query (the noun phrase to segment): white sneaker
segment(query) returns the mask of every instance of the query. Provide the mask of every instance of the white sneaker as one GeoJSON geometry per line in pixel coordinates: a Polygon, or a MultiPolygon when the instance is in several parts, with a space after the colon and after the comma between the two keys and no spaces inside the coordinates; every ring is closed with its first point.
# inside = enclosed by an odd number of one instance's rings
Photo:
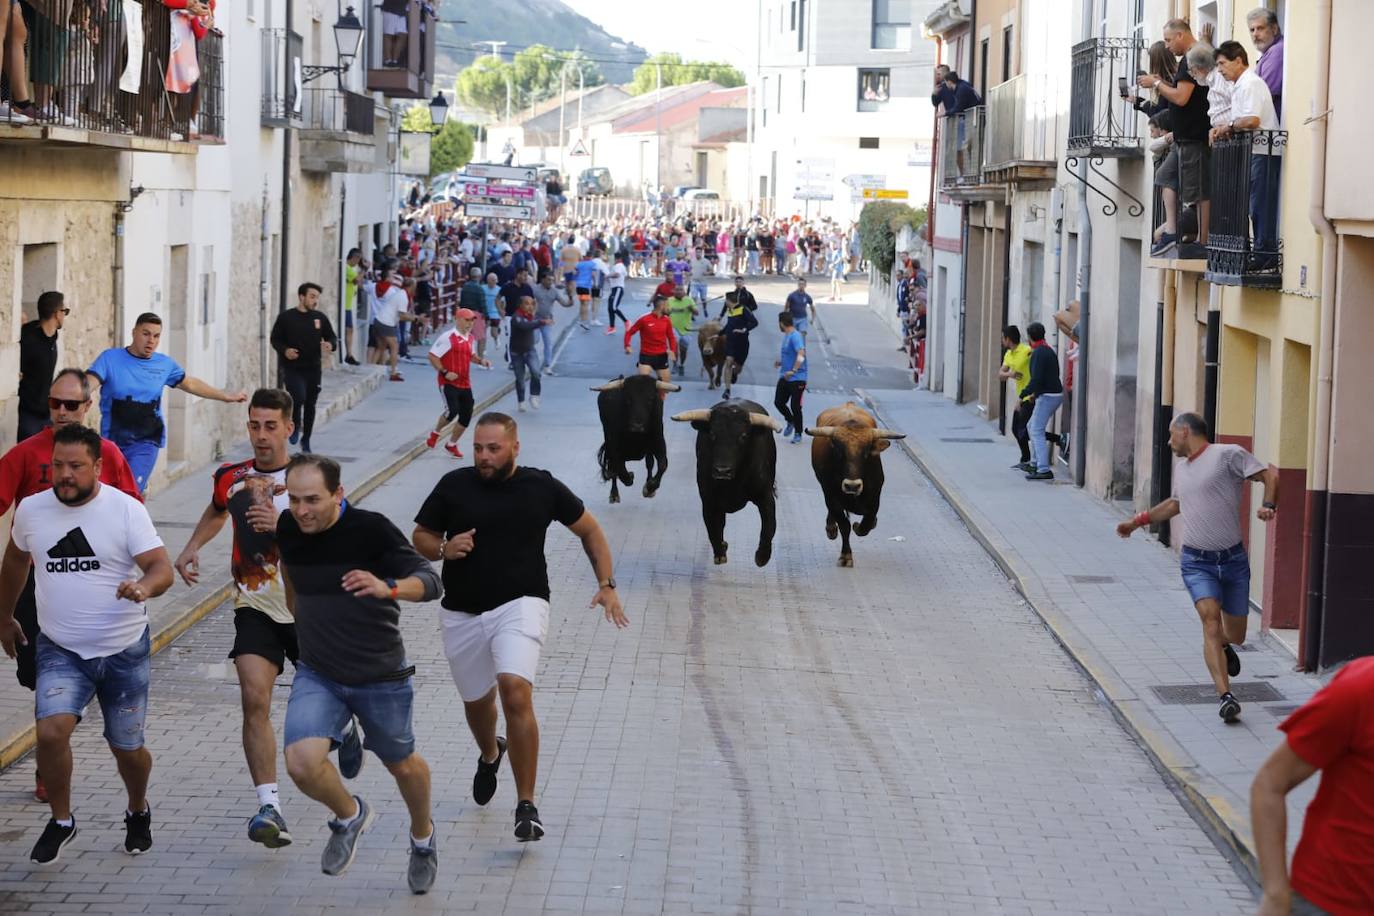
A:
{"type": "Polygon", "coordinates": [[[33,123],[33,119],[18,111],[13,110],[8,102],[0,102],[0,122],[7,122],[12,125],[25,125],[33,123]]]}
{"type": "Polygon", "coordinates": [[[592,319],[594,320],[590,323],[594,326],[604,326],[604,322],[598,319],[592,319]]]}
{"type": "Polygon", "coordinates": [[[532,409],[536,411],[540,409],[540,397],[536,395],[532,395],[529,402],[532,409]]]}
{"type": "Polygon", "coordinates": [[[527,411],[527,407],[525,402],[518,402],[518,411],[523,413],[527,411]]]}

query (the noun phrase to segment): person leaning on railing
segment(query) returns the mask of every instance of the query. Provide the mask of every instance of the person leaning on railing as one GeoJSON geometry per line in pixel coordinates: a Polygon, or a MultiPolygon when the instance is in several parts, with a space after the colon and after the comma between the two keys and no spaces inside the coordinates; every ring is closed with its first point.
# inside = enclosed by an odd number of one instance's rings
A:
{"type": "Polygon", "coordinates": [[[1275,268],[1278,248],[1277,234],[1278,187],[1281,161],[1280,148],[1277,144],[1279,125],[1270,89],[1248,65],[1247,51],[1237,41],[1223,42],[1216,52],[1217,67],[1232,87],[1231,121],[1219,136],[1228,138],[1235,132],[1259,131],[1252,138],[1249,162],[1250,170],[1250,212],[1254,225],[1249,269],[1268,270],[1275,268]]]}

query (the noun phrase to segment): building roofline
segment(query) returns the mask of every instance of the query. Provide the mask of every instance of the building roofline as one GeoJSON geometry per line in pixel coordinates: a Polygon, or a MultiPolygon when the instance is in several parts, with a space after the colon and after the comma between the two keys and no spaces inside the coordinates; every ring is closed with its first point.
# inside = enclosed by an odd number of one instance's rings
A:
{"type": "Polygon", "coordinates": [[[960,0],[947,0],[927,17],[922,23],[925,30],[934,35],[943,36],[950,32],[969,25],[971,20],[970,15],[964,12],[960,5],[960,0]]]}

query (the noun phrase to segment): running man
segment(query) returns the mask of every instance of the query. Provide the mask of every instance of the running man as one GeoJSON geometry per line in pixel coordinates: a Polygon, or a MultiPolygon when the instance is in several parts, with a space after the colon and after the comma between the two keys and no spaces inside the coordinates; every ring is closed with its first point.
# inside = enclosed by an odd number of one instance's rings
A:
{"type": "Polygon", "coordinates": [[[736,381],[748,358],[750,346],[749,333],[759,325],[755,313],[739,303],[739,294],[733,291],[725,295],[725,323],[723,329],[725,337],[725,358],[724,373],[725,381],[723,397],[728,400],[731,395],[732,384],[736,381]]]}
{"type": "Polygon", "coordinates": [[[146,794],[153,759],[143,743],[148,699],[150,643],[145,601],[164,593],[172,583],[172,563],[141,501],[101,482],[103,441],[95,431],[74,422],[52,432],[52,489],[26,498],[15,512],[10,539],[0,571],[0,644],[11,658],[26,637],[13,614],[16,600],[33,565],[41,632],[36,641],[37,684],[35,709],[38,765],[44,776],[52,816],[32,850],[31,861],[40,865],[55,862],[78,831],[71,805],[72,757],[70,739],[90,700],[99,701],[106,737],[127,792],[124,851],[135,856],[152,847],[151,813],[146,794]]]}
{"type": "Polygon", "coordinates": [[[548,627],[550,591],[544,545],[547,528],[557,521],[579,536],[599,586],[588,607],[602,606],[606,619],[621,629],[629,625],[616,590],[611,552],[601,527],[577,496],[545,470],[516,467],[520,448],[516,422],[506,414],[491,412],[480,417],[474,436],[474,467],[454,470],[442,477],[417,514],[413,537],[416,549],[429,560],[443,560],[444,595],[440,619],[445,652],[480,756],[473,784],[473,800],[484,806],[495,794],[500,763],[508,748],[516,784],[515,837],[522,842],[539,840],[545,832],[534,798],[538,757],[538,727],[532,707],[532,687],[548,627]],[[498,690],[509,737],[496,736],[498,690]]]}
{"type": "Polygon", "coordinates": [[[787,423],[783,433],[784,438],[790,437],[793,444],[800,443],[803,430],[802,402],[808,376],[804,336],[795,328],[795,320],[789,310],[783,310],[779,316],[779,327],[783,336],[780,357],[774,364],[780,370],[775,392],[775,405],[787,423]]]}
{"type": "Polygon", "coordinates": [[[438,374],[438,384],[445,403],[445,412],[441,413],[426,441],[427,447],[433,449],[437,444],[445,425],[453,424],[445,450],[454,457],[463,458],[458,442],[470,422],[474,407],[470,370],[473,363],[490,368],[491,364],[488,360],[473,355],[473,343],[471,332],[478,315],[469,309],[461,308],[455,313],[455,329],[449,333],[438,337],[429,350],[428,359],[438,374]]]}
{"type": "Polygon", "coordinates": [[[688,264],[688,275],[690,279],[690,294],[697,302],[700,308],[704,311],[707,303],[707,279],[711,272],[710,261],[703,256],[703,250],[701,246],[697,245],[688,264]]]}
{"type": "Polygon", "coordinates": [[[688,352],[693,320],[697,313],[696,301],[686,294],[686,289],[680,281],[674,288],[674,293],[667,303],[667,312],[671,320],[676,337],[677,371],[679,378],[685,374],[685,362],[688,352]]]}
{"type": "Polygon", "coordinates": [[[809,329],[808,318],[814,319],[815,315],[814,303],[811,296],[806,292],[807,284],[805,277],[797,277],[797,288],[786,297],[786,308],[792,319],[794,328],[805,340],[809,329]]]}
{"type": "Polygon", "coordinates": [[[296,308],[278,314],[271,331],[270,343],[282,359],[281,368],[283,386],[293,400],[291,444],[301,443],[302,451],[311,452],[311,435],[314,426],[317,402],[322,382],[322,355],[335,351],[338,340],[327,315],[318,310],[322,286],[310,281],[298,286],[298,303],[296,308]]]}
{"type": "Polygon", "coordinates": [[[552,325],[553,318],[541,319],[537,317],[535,299],[531,294],[520,298],[517,310],[510,316],[511,327],[509,347],[510,364],[514,373],[518,411],[526,412],[526,378],[528,374],[529,398],[529,408],[539,410],[542,390],[541,371],[536,355],[536,333],[543,327],[552,325]]]}
{"type": "Polygon", "coordinates": [[[606,333],[608,337],[616,334],[616,321],[617,315],[627,327],[630,321],[619,307],[624,295],[627,276],[626,259],[626,252],[620,252],[616,256],[607,274],[608,295],[607,302],[607,309],[609,326],[606,333]]]}
{"type": "Polygon", "coordinates": [[[1279,487],[1279,472],[1262,464],[1249,452],[1237,445],[1209,443],[1206,422],[1194,412],[1177,415],[1170,427],[1170,448],[1181,461],[1174,464],[1172,497],[1116,526],[1118,535],[1127,539],[1134,530],[1182,515],[1181,573],[1202,623],[1204,659],[1219,696],[1219,715],[1227,724],[1237,720],[1242,707],[1231,692],[1229,679],[1240,674],[1242,664],[1233,646],[1245,642],[1249,610],[1250,566],[1242,540],[1240,507],[1246,481],[1262,482],[1265,493],[1256,517],[1267,522],[1275,517],[1279,487]]]}
{"type": "Polygon", "coordinates": [[[554,330],[552,322],[555,320],[554,306],[571,307],[571,299],[569,295],[569,285],[555,286],[553,272],[543,268],[539,273],[538,281],[533,289],[536,306],[536,315],[540,320],[548,319],[551,323],[541,325],[539,331],[542,348],[543,373],[549,376],[555,374],[552,366],[554,354],[554,330]]]}
{"type": "Polygon", "coordinates": [[[322,855],[322,872],[341,876],[353,862],[359,838],[376,816],[370,804],[348,791],[328,756],[333,741],[355,717],[362,725],[365,747],[375,753],[394,777],[410,814],[408,882],[413,893],[427,893],[437,875],[437,848],[430,801],[430,770],[415,748],[412,720],[414,666],[408,663],[400,629],[398,601],[430,601],[440,597],[439,577],[386,517],[347,504],[338,463],[326,457],[300,453],[285,470],[290,511],[280,517],[277,532],[288,605],[295,614],[300,653],[286,714],[284,737],[287,771],[303,793],[331,809],[330,834],[322,855]]]}
{"type": "Polygon", "coordinates": [[[671,380],[670,361],[676,359],[677,347],[673,324],[667,313],[667,299],[656,296],[651,305],[651,311],[638,319],[625,330],[624,345],[626,356],[631,353],[631,340],[635,334],[640,334],[640,351],[636,362],[638,374],[656,374],[659,379],[666,382],[671,380]]]}
{"type": "MultiPolygon", "coordinates": [[[[293,400],[287,391],[266,388],[255,391],[249,403],[246,431],[254,456],[242,462],[224,464],[214,472],[211,499],[186,545],[175,561],[175,569],[187,585],[194,588],[200,581],[199,550],[217,537],[227,520],[232,518],[231,572],[235,583],[235,638],[228,657],[233,661],[239,682],[243,715],[242,738],[244,753],[257,798],[257,810],[247,823],[248,838],[273,849],[292,843],[280,800],[276,766],[277,748],[271,716],[271,700],[275,679],[282,673],[287,659],[297,666],[299,653],[294,621],[280,576],[280,556],[276,538],[277,519],[286,508],[285,473],[288,462],[288,439],[293,433],[293,400]]],[[[339,752],[342,770],[352,778],[362,768],[363,756],[355,724],[343,733],[339,752]]]]}

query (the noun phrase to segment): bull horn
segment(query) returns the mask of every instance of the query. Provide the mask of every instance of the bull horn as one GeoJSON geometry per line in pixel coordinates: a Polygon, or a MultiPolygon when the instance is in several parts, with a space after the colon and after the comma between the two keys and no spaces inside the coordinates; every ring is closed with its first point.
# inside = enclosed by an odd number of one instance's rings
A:
{"type": "Polygon", "coordinates": [[[678,414],[671,416],[672,420],[680,422],[688,422],[705,421],[709,419],[710,413],[710,409],[695,409],[682,412],[678,414]]]}
{"type": "Polygon", "coordinates": [[[679,385],[659,380],[656,380],[656,385],[659,391],[676,392],[682,390],[679,385]]]}
{"type": "Polygon", "coordinates": [[[907,434],[890,429],[882,428],[876,428],[872,430],[874,438],[887,439],[905,439],[907,434]]]}
{"type": "Polygon", "coordinates": [[[823,426],[825,427],[805,428],[806,434],[815,437],[826,437],[833,436],[836,428],[832,426],[823,426]]]}
{"type": "Polygon", "coordinates": [[[617,390],[623,386],[624,382],[623,377],[608,382],[600,386],[591,387],[589,390],[599,392],[617,390]]]}
{"type": "Polygon", "coordinates": [[[782,424],[774,418],[770,416],[751,412],[748,414],[751,425],[757,427],[766,427],[776,432],[782,430],[782,424]]]}

